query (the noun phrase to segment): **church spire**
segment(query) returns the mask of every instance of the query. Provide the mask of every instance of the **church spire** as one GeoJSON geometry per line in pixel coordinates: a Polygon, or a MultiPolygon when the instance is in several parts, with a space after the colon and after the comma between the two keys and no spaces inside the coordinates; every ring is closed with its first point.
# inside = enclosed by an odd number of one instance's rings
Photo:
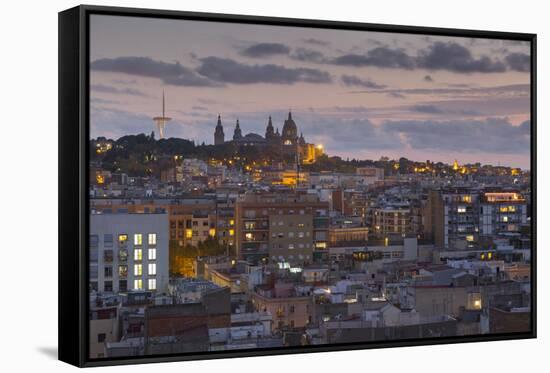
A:
{"type": "Polygon", "coordinates": [[[234,131],[233,140],[237,140],[242,138],[242,134],[239,123],[239,119],[237,118],[236,122],[236,126],[234,131]]]}
{"type": "Polygon", "coordinates": [[[224,134],[223,127],[221,121],[221,116],[222,115],[218,114],[217,124],[215,129],[214,140],[214,144],[217,145],[223,144],[225,142],[224,138],[224,134]]]}
{"type": "Polygon", "coordinates": [[[299,141],[300,145],[305,145],[305,141],[302,131],[299,138],[299,141]]]}
{"type": "Polygon", "coordinates": [[[272,140],[275,136],[275,132],[272,123],[272,119],[269,115],[268,124],[266,128],[265,138],[267,141],[272,140]]]}

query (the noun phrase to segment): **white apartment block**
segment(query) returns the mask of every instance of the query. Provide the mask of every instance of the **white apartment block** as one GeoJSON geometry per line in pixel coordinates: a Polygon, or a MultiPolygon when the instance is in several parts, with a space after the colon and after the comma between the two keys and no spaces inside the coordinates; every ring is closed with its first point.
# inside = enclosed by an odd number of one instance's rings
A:
{"type": "Polygon", "coordinates": [[[485,193],[480,209],[480,232],[484,235],[491,235],[503,233],[512,233],[520,231],[520,226],[527,223],[527,204],[524,198],[519,193],[511,192],[501,192],[499,193],[485,193]]]}
{"type": "Polygon", "coordinates": [[[89,243],[90,259],[90,287],[94,291],[119,293],[134,290],[147,290],[166,293],[169,279],[169,240],[168,215],[164,213],[117,213],[115,214],[90,214],[90,239],[89,243]]]}

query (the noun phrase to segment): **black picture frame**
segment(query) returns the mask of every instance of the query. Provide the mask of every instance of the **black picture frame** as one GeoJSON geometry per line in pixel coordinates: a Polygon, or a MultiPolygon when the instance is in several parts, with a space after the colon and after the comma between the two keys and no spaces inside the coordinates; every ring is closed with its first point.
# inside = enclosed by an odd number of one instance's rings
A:
{"type": "Polygon", "coordinates": [[[536,128],[537,119],[536,94],[536,34],[390,25],[332,21],[220,14],[82,5],[59,13],[59,170],[59,321],[59,360],[81,367],[226,358],[380,348],[536,338],[537,281],[536,228],[536,128]],[[374,31],[391,33],[450,36],[527,41],[531,46],[531,181],[532,188],[531,219],[532,254],[531,332],[452,337],[430,338],[344,344],[213,352],[194,353],[182,355],[160,355],[123,358],[88,359],[87,349],[88,341],[88,262],[89,203],[87,193],[89,182],[88,168],[89,122],[89,18],[91,14],[208,21],[221,21],[231,23],[291,26],[345,30],[374,31]]]}

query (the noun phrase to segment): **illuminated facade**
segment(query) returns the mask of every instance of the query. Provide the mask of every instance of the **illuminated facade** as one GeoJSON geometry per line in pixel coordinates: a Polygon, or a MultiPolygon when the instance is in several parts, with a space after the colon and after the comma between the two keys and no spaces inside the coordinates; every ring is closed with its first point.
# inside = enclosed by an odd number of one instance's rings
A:
{"type": "Polygon", "coordinates": [[[90,214],[90,240],[89,244],[90,252],[90,286],[92,290],[102,293],[122,293],[134,290],[146,290],[162,292],[166,291],[169,278],[169,250],[167,233],[168,229],[168,215],[164,213],[133,214],[129,213],[117,213],[109,214],[90,214]]]}
{"type": "Polygon", "coordinates": [[[492,236],[498,234],[519,232],[522,225],[527,224],[527,204],[523,196],[517,192],[485,192],[477,190],[457,189],[431,191],[428,198],[427,204],[423,211],[424,225],[425,229],[432,234],[436,245],[445,248],[456,249],[472,247],[478,244],[481,236],[492,236]]]}
{"type": "Polygon", "coordinates": [[[483,194],[480,209],[480,233],[483,235],[492,235],[504,233],[519,233],[521,226],[527,224],[527,205],[523,196],[516,192],[489,192],[483,194]]]}
{"type": "Polygon", "coordinates": [[[437,247],[454,249],[464,249],[467,247],[472,247],[479,241],[479,205],[480,199],[479,192],[466,189],[450,189],[448,190],[434,190],[429,192],[427,204],[423,212],[425,230],[431,234],[437,247]]]}

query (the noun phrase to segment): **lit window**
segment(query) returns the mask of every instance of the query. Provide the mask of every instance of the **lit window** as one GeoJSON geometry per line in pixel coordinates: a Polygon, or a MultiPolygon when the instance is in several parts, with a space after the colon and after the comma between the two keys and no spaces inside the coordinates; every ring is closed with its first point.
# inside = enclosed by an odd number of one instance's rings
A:
{"type": "Polygon", "coordinates": [[[245,235],[245,239],[249,241],[252,241],[253,240],[253,236],[252,233],[246,233],[245,235]]]}
{"type": "Polygon", "coordinates": [[[134,234],[134,245],[142,245],[142,234],[134,234]]]}
{"type": "Polygon", "coordinates": [[[156,276],[156,263],[149,263],[148,266],[148,275],[154,276],[155,274],[156,276]]]}
{"type": "Polygon", "coordinates": [[[304,232],[298,232],[298,236],[299,238],[303,238],[304,236],[304,232]]]}
{"type": "Polygon", "coordinates": [[[211,237],[215,237],[216,233],[216,232],[215,228],[210,228],[209,230],[209,234],[211,237]]]}
{"type": "Polygon", "coordinates": [[[156,279],[149,279],[148,282],[148,289],[151,290],[156,290],[156,279]]]}
{"type": "Polygon", "coordinates": [[[468,235],[467,234],[466,239],[468,242],[473,242],[474,240],[474,236],[472,235],[468,235]]]}
{"type": "Polygon", "coordinates": [[[287,248],[291,250],[294,249],[294,244],[290,244],[287,246],[289,247],[287,248]]]}
{"type": "Polygon", "coordinates": [[[142,274],[142,264],[135,264],[134,267],[134,276],[141,276],[142,274]]]}
{"type": "Polygon", "coordinates": [[[142,249],[134,249],[134,261],[141,261],[142,259],[142,249]]]}
{"type": "Polygon", "coordinates": [[[149,233],[148,236],[148,244],[151,245],[156,245],[156,241],[157,237],[156,233],[149,233]]]}
{"type": "Polygon", "coordinates": [[[457,212],[460,213],[465,213],[466,211],[466,207],[464,206],[460,206],[457,208],[457,212]]]}
{"type": "Polygon", "coordinates": [[[229,222],[230,225],[233,226],[235,222],[234,221],[232,218],[229,222]]]}
{"type": "Polygon", "coordinates": [[[508,222],[508,216],[503,216],[502,218],[503,222],[508,222]]]}
{"type": "Polygon", "coordinates": [[[137,279],[135,280],[134,281],[134,289],[137,290],[141,290],[142,288],[142,279],[137,279]]]}
{"type": "Polygon", "coordinates": [[[148,251],[148,260],[156,260],[156,249],[154,248],[150,248],[148,251]]]}
{"type": "Polygon", "coordinates": [[[186,229],[185,233],[186,237],[186,238],[190,239],[188,238],[192,238],[193,234],[193,231],[190,229],[186,229]]]}
{"type": "Polygon", "coordinates": [[[235,229],[230,229],[229,231],[229,235],[232,236],[234,236],[235,231],[233,230],[235,229]]]}
{"type": "Polygon", "coordinates": [[[120,265],[119,268],[119,277],[126,277],[128,273],[128,266],[124,265],[120,265]]]}
{"type": "Polygon", "coordinates": [[[119,243],[123,244],[127,242],[128,238],[128,235],[126,234],[120,234],[118,237],[119,243]]]}

